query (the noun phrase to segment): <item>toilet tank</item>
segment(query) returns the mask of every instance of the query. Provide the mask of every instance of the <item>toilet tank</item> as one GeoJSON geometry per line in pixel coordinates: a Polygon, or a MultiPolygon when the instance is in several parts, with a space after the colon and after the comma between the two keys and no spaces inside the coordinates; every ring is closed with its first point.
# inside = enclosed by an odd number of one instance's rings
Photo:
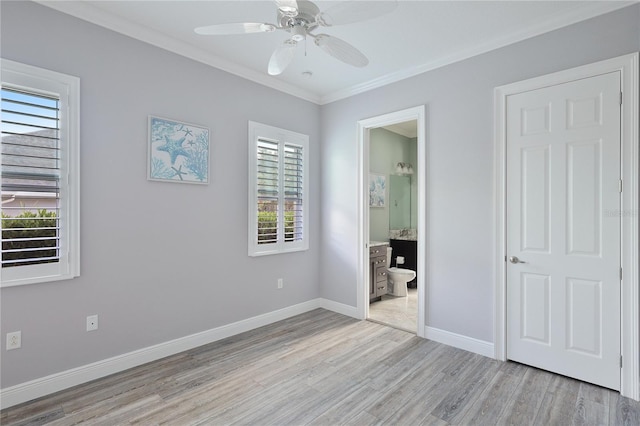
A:
{"type": "MultiPolygon", "coordinates": [[[[393,258],[390,267],[400,267],[412,270],[417,272],[417,241],[411,240],[390,239],[390,247],[393,251],[393,258]],[[402,265],[395,265],[395,259],[399,256],[404,257],[405,263],[402,265]]],[[[417,283],[416,278],[410,282],[410,287],[415,287],[417,283]]]]}

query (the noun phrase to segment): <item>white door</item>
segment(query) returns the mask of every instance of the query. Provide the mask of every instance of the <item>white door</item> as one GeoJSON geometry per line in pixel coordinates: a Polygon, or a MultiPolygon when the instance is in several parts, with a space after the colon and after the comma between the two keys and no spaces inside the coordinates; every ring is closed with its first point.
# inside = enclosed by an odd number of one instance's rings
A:
{"type": "Polygon", "coordinates": [[[613,389],[620,390],[620,277],[621,253],[620,217],[616,213],[620,208],[620,72],[606,74],[509,96],[507,103],[507,358],[523,363],[613,389]]]}

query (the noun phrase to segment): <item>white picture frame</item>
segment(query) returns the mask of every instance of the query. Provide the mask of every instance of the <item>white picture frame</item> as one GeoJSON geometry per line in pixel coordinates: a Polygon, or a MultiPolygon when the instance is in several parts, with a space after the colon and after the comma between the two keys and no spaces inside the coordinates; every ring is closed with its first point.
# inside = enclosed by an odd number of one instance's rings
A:
{"type": "Polygon", "coordinates": [[[147,176],[148,180],[167,182],[199,184],[209,184],[209,175],[210,152],[209,145],[209,129],[201,126],[171,119],[153,116],[148,117],[148,159],[147,176]]]}

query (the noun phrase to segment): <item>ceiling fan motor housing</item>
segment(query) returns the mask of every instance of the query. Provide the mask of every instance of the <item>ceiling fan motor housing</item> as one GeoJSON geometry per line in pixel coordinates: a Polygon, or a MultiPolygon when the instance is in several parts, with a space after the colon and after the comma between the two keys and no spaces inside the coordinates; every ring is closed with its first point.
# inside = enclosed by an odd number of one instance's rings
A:
{"type": "Polygon", "coordinates": [[[269,75],[279,75],[285,70],[292,60],[295,54],[297,44],[306,40],[307,36],[312,37],[315,44],[329,55],[349,65],[360,67],[366,66],[369,62],[366,56],[356,48],[345,41],[327,34],[313,34],[312,32],[322,26],[327,27],[370,19],[390,12],[396,5],[396,0],[373,2],[373,4],[366,2],[350,1],[339,3],[330,7],[327,11],[321,13],[319,8],[309,0],[275,0],[278,6],[277,13],[277,24],[249,22],[245,23],[226,23],[194,28],[195,33],[203,35],[227,35],[231,34],[266,33],[281,30],[286,31],[292,35],[275,49],[269,61],[268,71],[269,75]]]}
{"type": "Polygon", "coordinates": [[[293,40],[300,41],[306,37],[306,33],[312,31],[318,27],[318,23],[316,21],[316,16],[320,13],[320,9],[313,3],[307,0],[297,0],[298,12],[295,16],[285,13],[282,10],[278,10],[277,21],[280,27],[287,29],[293,34],[293,40]]]}

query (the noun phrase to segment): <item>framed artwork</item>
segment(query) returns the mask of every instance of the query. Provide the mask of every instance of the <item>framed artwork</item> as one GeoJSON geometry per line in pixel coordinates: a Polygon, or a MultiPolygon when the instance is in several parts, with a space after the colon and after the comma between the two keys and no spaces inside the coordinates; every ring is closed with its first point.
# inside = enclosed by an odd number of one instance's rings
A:
{"type": "Polygon", "coordinates": [[[369,177],[369,203],[370,207],[385,207],[386,203],[386,175],[370,174],[369,177]]]}
{"type": "Polygon", "coordinates": [[[148,179],[156,181],[203,184],[209,184],[209,129],[201,126],[159,117],[149,116],[148,167],[148,179]]]}

